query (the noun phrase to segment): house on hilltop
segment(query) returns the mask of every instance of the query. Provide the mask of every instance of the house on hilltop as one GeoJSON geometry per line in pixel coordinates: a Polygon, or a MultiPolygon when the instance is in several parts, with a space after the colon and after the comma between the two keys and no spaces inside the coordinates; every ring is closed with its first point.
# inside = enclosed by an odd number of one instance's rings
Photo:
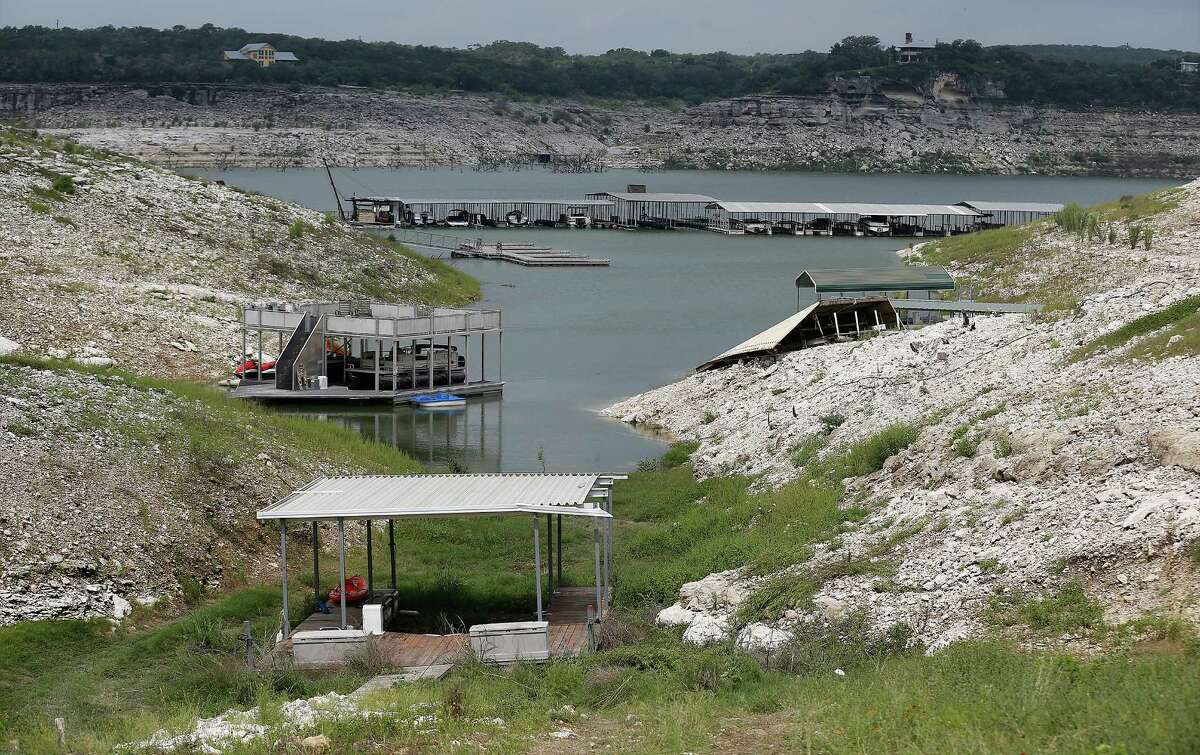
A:
{"type": "Polygon", "coordinates": [[[928,52],[934,49],[936,45],[920,40],[914,40],[912,32],[906,32],[904,43],[896,46],[897,58],[897,63],[904,64],[923,62],[927,56],[928,52]]]}
{"type": "Polygon", "coordinates": [[[299,62],[298,57],[292,52],[276,50],[274,46],[267,42],[248,43],[236,51],[224,51],[223,56],[225,61],[252,60],[264,68],[279,62],[299,62]]]}

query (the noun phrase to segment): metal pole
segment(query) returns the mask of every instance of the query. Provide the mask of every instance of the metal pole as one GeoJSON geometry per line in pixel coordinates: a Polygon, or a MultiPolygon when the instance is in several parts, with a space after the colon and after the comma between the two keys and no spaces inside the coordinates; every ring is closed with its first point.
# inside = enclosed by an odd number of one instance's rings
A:
{"type": "Polygon", "coordinates": [[[347,629],[347,624],[345,570],[345,538],[344,519],[338,517],[339,565],[340,629],[347,629]]]}
{"type": "Polygon", "coordinates": [[[282,636],[286,639],[290,634],[290,628],[288,598],[287,548],[286,545],[286,520],[280,520],[280,564],[282,579],[282,636]]]}
{"type": "Polygon", "coordinates": [[[319,607],[321,601],[319,562],[318,523],[313,520],[312,525],[313,570],[313,586],[316,605],[319,607]]]}
{"type": "MultiPolygon", "coordinates": [[[[434,339],[432,335],[429,338],[428,363],[428,372],[429,388],[433,389],[434,383],[434,339]]],[[[431,322],[431,330],[432,328],[432,320],[431,322]]]]}
{"type": "Polygon", "coordinates": [[[602,586],[600,544],[600,535],[598,522],[593,521],[594,558],[595,598],[597,614],[597,618],[602,620],[603,616],[603,612],[601,600],[601,590],[602,586]]]}
{"type": "Polygon", "coordinates": [[[562,583],[562,516],[560,514],[556,516],[557,522],[556,542],[557,554],[556,564],[557,570],[557,582],[561,587],[562,583]]]}
{"type": "MultiPolygon", "coordinates": [[[[243,310],[242,321],[242,350],[239,356],[239,366],[244,365],[248,346],[247,339],[248,341],[248,335],[245,320],[245,310],[243,310]]],[[[244,376],[244,368],[243,370],[243,378],[244,376]]]]}
{"type": "Polygon", "coordinates": [[[390,555],[390,574],[391,588],[394,592],[397,588],[396,556],[395,545],[394,520],[388,519],[388,526],[389,547],[390,555]]]}
{"type": "Polygon", "coordinates": [[[603,585],[602,598],[606,603],[609,598],[610,590],[610,573],[611,569],[609,547],[609,521],[605,520],[602,525],[602,537],[604,549],[603,558],[603,585]]]}
{"type": "Polygon", "coordinates": [[[546,514],[547,532],[547,574],[548,592],[551,600],[553,599],[554,589],[554,543],[552,525],[552,515],[546,514]]]}
{"type": "Polygon", "coordinates": [[[256,372],[258,382],[263,380],[263,333],[261,325],[258,330],[258,360],[256,372]]]}
{"type": "MultiPolygon", "coordinates": [[[[366,578],[367,582],[368,597],[372,595],[373,583],[373,528],[371,520],[366,520],[367,570],[366,578]]],[[[378,431],[376,434],[376,440],[378,440],[378,431]]]]}
{"type": "MultiPolygon", "coordinates": [[[[374,390],[378,392],[380,388],[382,348],[382,340],[377,338],[375,341],[374,368],[374,390]]],[[[375,323],[376,330],[378,330],[378,319],[375,323]]]]}
{"type": "Polygon", "coordinates": [[[503,381],[503,331],[500,331],[498,337],[498,355],[497,359],[498,367],[498,381],[503,381]]]}
{"type": "Polygon", "coordinates": [[[535,557],[535,575],[537,618],[539,622],[543,620],[542,593],[541,568],[540,539],[540,528],[537,516],[533,514],[532,518],[533,534],[535,557]]]}

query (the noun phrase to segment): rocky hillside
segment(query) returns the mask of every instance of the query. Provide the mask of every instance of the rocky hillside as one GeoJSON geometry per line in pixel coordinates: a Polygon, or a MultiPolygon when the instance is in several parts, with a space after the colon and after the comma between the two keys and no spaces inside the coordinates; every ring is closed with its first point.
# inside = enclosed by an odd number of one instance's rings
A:
{"type": "Polygon", "coordinates": [[[0,334],[29,354],[82,359],[93,364],[117,364],[150,375],[202,378],[226,374],[242,346],[236,325],[239,305],[255,299],[292,300],[357,296],[463,304],[479,292],[473,281],[449,268],[368,235],[348,230],[314,211],[206,181],[190,180],[143,162],[10,130],[0,130],[0,284],[0,334]]]}
{"type": "Polygon", "coordinates": [[[319,165],[322,156],[340,165],[370,166],[488,164],[518,154],[588,155],[596,165],[631,168],[796,169],[889,172],[953,172],[1192,176],[1200,162],[1200,114],[1104,110],[1077,111],[1006,104],[995,92],[973,93],[953,76],[942,76],[926,91],[864,79],[838,80],[829,94],[820,97],[754,96],[709,102],[686,108],[559,101],[509,101],[497,95],[429,95],[347,88],[259,89],[211,84],[161,87],[0,85],[0,109],[13,119],[95,146],[135,155],[162,165],[203,167],[319,165]]]}
{"type": "Polygon", "coordinates": [[[991,297],[1043,299],[1055,310],[1039,316],[1012,315],[955,320],[858,342],[827,346],[699,374],[618,404],[606,412],[627,422],[658,426],[700,444],[692,459],[700,475],[761,475],[760,485],[777,485],[806,474],[814,462],[904,422],[914,427],[915,440],[875,473],[848,481],[845,505],[866,506],[867,518],[817,549],[811,560],[764,579],[725,573],[683,588],[680,603],[663,613],[662,621],[687,624],[690,638],[709,641],[738,627],[739,608],[759,589],[786,595],[788,580],[814,579],[821,586],[812,600],[778,601],[749,639],[767,644],[785,641],[799,623],[838,619],[861,608],[880,632],[901,621],[933,648],[997,625],[1037,625],[1028,602],[1052,595],[1096,605],[1110,623],[1154,612],[1200,621],[1200,203],[1200,181],[1176,190],[1094,209],[1077,234],[1046,223],[935,242],[909,254],[952,266],[966,288],[991,297]],[[1133,227],[1140,238],[1129,248],[1133,227]]]}
{"type": "Polygon", "coordinates": [[[277,534],[258,525],[253,512],[310,480],[316,470],[329,474],[416,472],[420,465],[396,451],[363,442],[350,431],[276,414],[192,384],[136,377],[128,373],[72,363],[2,357],[0,367],[0,516],[0,625],[31,619],[101,616],[123,617],[137,604],[149,605],[165,598],[180,601],[276,572],[277,534]]]}

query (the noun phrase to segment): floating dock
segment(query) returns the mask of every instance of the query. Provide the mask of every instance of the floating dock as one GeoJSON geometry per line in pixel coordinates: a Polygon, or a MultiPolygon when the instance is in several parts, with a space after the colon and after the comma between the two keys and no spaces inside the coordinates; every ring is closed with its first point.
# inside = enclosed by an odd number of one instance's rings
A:
{"type": "Polygon", "coordinates": [[[611,262],[608,258],[596,258],[566,251],[535,247],[527,245],[513,245],[496,243],[467,245],[451,251],[451,257],[496,260],[509,262],[528,267],[564,267],[587,266],[609,266],[611,262]]]}
{"type": "Polygon", "coordinates": [[[413,397],[434,392],[448,392],[465,397],[501,394],[505,383],[501,381],[476,381],[469,383],[453,385],[438,385],[431,389],[427,387],[394,391],[390,390],[352,389],[345,386],[333,385],[326,389],[292,390],[277,388],[273,382],[245,381],[231,391],[231,397],[270,401],[321,402],[355,402],[359,403],[380,402],[408,403],[413,397]]]}

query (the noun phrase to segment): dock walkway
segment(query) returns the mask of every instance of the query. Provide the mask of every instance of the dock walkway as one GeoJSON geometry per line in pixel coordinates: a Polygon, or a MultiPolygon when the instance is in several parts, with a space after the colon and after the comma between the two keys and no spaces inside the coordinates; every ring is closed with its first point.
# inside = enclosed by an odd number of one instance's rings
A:
{"type": "Polygon", "coordinates": [[[345,386],[334,385],[322,390],[296,390],[278,389],[273,382],[251,383],[240,385],[229,393],[233,398],[285,401],[318,402],[366,402],[393,401],[397,403],[407,403],[412,397],[433,392],[449,392],[466,397],[502,393],[504,381],[477,381],[469,383],[397,390],[350,389],[345,386]]]}
{"type": "Polygon", "coordinates": [[[452,257],[497,260],[509,262],[529,267],[606,266],[611,265],[611,260],[576,254],[569,251],[535,247],[527,245],[476,244],[464,246],[451,252],[452,257]]]}
{"type": "MultiPolygon", "coordinates": [[[[385,665],[392,667],[414,667],[456,663],[466,658],[470,651],[470,639],[467,633],[429,634],[386,631],[374,639],[378,657],[385,665]]],[[[555,591],[546,611],[549,627],[550,657],[576,657],[588,649],[589,640],[586,619],[587,609],[594,601],[594,590],[589,587],[565,587],[555,591]]],[[[338,626],[338,613],[335,609],[331,614],[313,613],[292,631],[313,631],[338,626]]],[[[354,628],[362,627],[361,607],[347,606],[347,621],[354,628]]]]}

